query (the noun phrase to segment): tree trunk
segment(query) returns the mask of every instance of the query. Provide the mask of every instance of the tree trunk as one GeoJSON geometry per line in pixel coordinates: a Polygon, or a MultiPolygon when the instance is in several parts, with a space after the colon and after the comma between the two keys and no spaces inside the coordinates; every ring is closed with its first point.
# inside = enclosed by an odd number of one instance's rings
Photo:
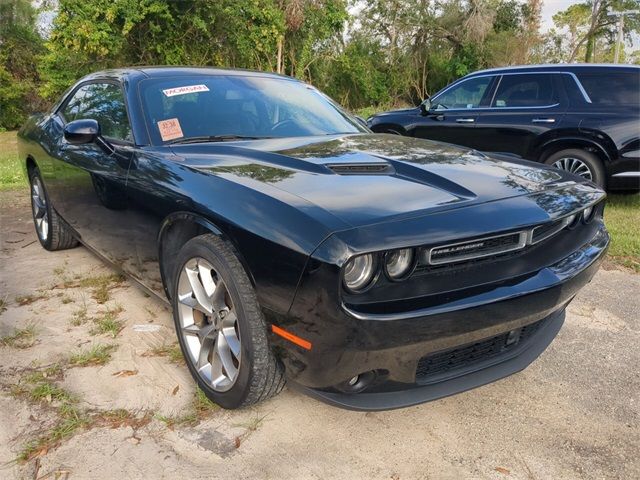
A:
{"type": "Polygon", "coordinates": [[[593,59],[593,53],[594,49],[595,37],[593,34],[589,34],[588,37],[586,46],[585,61],[587,63],[592,63],[593,59]]]}
{"type": "Polygon", "coordinates": [[[283,73],[283,38],[282,36],[278,38],[277,49],[277,60],[276,73],[281,74],[283,73]]]}

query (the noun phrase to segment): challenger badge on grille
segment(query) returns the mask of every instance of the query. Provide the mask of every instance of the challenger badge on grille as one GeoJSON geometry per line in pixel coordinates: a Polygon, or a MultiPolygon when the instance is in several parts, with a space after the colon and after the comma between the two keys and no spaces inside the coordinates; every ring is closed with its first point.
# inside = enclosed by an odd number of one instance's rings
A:
{"type": "Polygon", "coordinates": [[[456,262],[514,251],[525,247],[527,238],[527,232],[523,231],[463,242],[435,247],[426,251],[426,262],[432,265],[436,265],[456,262]]]}

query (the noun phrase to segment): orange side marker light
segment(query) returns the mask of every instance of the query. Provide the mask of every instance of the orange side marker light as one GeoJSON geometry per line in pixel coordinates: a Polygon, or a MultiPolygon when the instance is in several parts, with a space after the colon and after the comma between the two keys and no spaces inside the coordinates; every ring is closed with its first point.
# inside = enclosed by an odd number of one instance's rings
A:
{"type": "Polygon", "coordinates": [[[311,342],[303,339],[275,325],[271,325],[272,332],[282,337],[303,348],[307,350],[311,350],[312,346],[311,342]]]}

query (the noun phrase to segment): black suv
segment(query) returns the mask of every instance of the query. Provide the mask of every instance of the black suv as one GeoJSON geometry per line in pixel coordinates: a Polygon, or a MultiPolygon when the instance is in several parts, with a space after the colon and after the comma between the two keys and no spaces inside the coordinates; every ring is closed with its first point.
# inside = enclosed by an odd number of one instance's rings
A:
{"type": "Polygon", "coordinates": [[[563,64],[513,67],[480,71],[461,78],[422,103],[419,107],[381,113],[368,118],[368,125],[375,132],[393,133],[442,141],[467,146],[485,152],[509,154],[544,163],[581,175],[610,190],[640,188],[640,67],[624,65],[563,64]]]}

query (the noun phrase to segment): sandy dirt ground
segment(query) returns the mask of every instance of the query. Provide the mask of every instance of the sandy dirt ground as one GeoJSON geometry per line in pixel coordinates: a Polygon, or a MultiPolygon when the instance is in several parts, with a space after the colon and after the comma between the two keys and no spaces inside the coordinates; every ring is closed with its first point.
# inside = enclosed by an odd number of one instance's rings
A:
{"type": "Polygon", "coordinates": [[[83,247],[56,253],[45,252],[36,241],[26,195],[0,193],[0,311],[0,478],[121,478],[215,478],[476,479],[640,479],[640,275],[604,268],[570,306],[566,324],[550,348],[524,372],[487,386],[443,400],[401,410],[372,413],[344,411],[315,401],[287,388],[278,397],[252,408],[232,412],[198,404],[193,383],[185,366],[174,358],[175,338],[169,307],[118,277],[83,247]],[[103,345],[110,357],[86,366],[73,355],[103,345]],[[86,421],[63,434],[58,426],[79,415],[86,421]],[[108,327],[100,334],[100,321],[108,327]]]}

